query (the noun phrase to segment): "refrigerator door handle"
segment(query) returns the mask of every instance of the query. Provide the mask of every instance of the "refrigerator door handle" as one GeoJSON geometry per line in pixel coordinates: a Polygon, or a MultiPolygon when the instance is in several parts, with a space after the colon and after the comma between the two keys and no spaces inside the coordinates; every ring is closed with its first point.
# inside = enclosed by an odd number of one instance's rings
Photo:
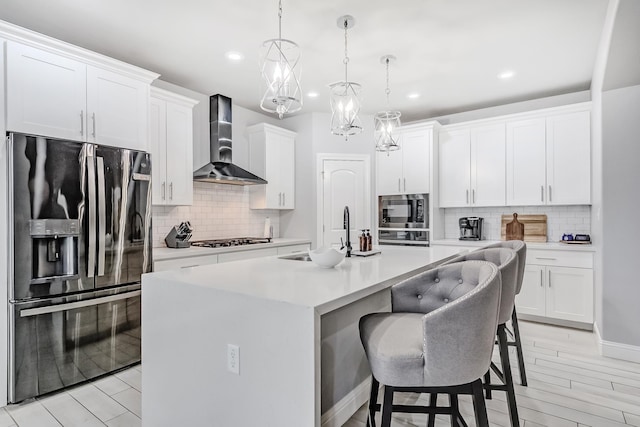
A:
{"type": "Polygon", "coordinates": [[[87,277],[91,278],[95,277],[96,251],[96,196],[96,176],[94,154],[95,147],[91,144],[86,147],[88,151],[87,156],[88,196],[88,242],[87,265],[87,277]]]}
{"type": "Polygon", "coordinates": [[[66,303],[55,305],[20,310],[20,317],[27,317],[64,311],[81,308],[88,307],[111,302],[118,301],[125,299],[136,297],[141,295],[141,290],[137,290],[120,294],[101,297],[74,302],[66,303]]]}
{"type": "Polygon", "coordinates": [[[98,200],[98,276],[103,276],[105,273],[105,257],[106,249],[105,251],[106,239],[106,199],[105,180],[104,161],[103,157],[96,156],[97,170],[98,200]]]}

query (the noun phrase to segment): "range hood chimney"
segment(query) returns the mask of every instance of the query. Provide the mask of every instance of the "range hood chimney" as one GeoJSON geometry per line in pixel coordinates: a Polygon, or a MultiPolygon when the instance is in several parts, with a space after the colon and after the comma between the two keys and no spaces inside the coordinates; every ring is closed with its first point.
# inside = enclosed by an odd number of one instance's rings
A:
{"type": "Polygon", "coordinates": [[[210,162],[194,172],[194,181],[210,182],[214,183],[238,185],[246,185],[267,184],[267,181],[237,166],[232,163],[232,109],[231,98],[218,94],[210,97],[210,162]]]}

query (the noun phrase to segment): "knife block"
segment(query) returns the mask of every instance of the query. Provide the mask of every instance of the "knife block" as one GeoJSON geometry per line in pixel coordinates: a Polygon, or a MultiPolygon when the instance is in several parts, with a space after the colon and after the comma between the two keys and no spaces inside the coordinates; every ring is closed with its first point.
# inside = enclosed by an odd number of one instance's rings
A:
{"type": "Polygon", "coordinates": [[[183,240],[184,236],[179,236],[176,225],[174,226],[169,233],[165,238],[165,242],[168,248],[189,248],[191,243],[187,240],[183,240]]]}

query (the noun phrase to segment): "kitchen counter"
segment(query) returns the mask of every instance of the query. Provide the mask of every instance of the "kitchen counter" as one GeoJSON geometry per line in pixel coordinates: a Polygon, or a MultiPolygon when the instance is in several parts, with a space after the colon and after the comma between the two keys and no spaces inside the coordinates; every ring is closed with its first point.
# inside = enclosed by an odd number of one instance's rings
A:
{"type": "MultiPolygon", "coordinates": [[[[557,242],[535,243],[537,242],[526,242],[527,248],[533,249],[546,250],[576,251],[587,252],[595,252],[596,250],[593,244],[568,244],[557,242]]],[[[456,239],[443,239],[441,240],[432,240],[430,243],[432,247],[441,246],[446,246],[483,247],[495,243],[499,243],[500,240],[465,241],[463,241],[456,239]]]]}
{"type": "Polygon", "coordinates": [[[153,261],[159,261],[173,259],[187,258],[225,253],[237,252],[260,249],[267,248],[271,248],[301,244],[310,244],[310,240],[305,239],[279,238],[275,238],[269,243],[261,243],[248,245],[214,248],[193,247],[179,249],[164,247],[153,247],[153,261]]]}
{"type": "Polygon", "coordinates": [[[322,269],[311,262],[288,260],[270,257],[145,274],[142,281],[144,392],[143,396],[144,426],[169,425],[237,425],[320,426],[341,425],[367,400],[369,373],[358,335],[358,319],[365,313],[390,310],[389,286],[459,253],[460,248],[444,247],[419,248],[384,246],[380,255],[348,258],[333,269],[322,269]],[[229,367],[231,346],[237,346],[238,375],[229,367]],[[170,394],[166,390],[180,390],[170,394]]]}

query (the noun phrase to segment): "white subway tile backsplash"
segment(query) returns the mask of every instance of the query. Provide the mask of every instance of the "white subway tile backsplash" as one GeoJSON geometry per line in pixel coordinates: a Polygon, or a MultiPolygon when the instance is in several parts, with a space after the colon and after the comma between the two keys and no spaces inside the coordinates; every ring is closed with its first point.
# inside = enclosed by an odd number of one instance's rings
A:
{"type": "Polygon", "coordinates": [[[445,239],[455,239],[459,237],[458,218],[468,216],[479,216],[484,218],[483,236],[487,240],[500,240],[501,215],[514,213],[523,214],[547,214],[547,240],[551,242],[560,240],[564,233],[579,234],[591,234],[591,207],[586,205],[579,206],[547,206],[513,207],[469,208],[450,208],[444,209],[445,219],[445,239]]]}
{"type": "Polygon", "coordinates": [[[193,206],[153,206],[153,247],[165,247],[164,238],[173,226],[189,220],[194,229],[193,240],[239,237],[259,237],[263,236],[265,218],[269,217],[274,230],[273,237],[279,237],[279,210],[249,210],[249,187],[194,182],[193,206]]]}

